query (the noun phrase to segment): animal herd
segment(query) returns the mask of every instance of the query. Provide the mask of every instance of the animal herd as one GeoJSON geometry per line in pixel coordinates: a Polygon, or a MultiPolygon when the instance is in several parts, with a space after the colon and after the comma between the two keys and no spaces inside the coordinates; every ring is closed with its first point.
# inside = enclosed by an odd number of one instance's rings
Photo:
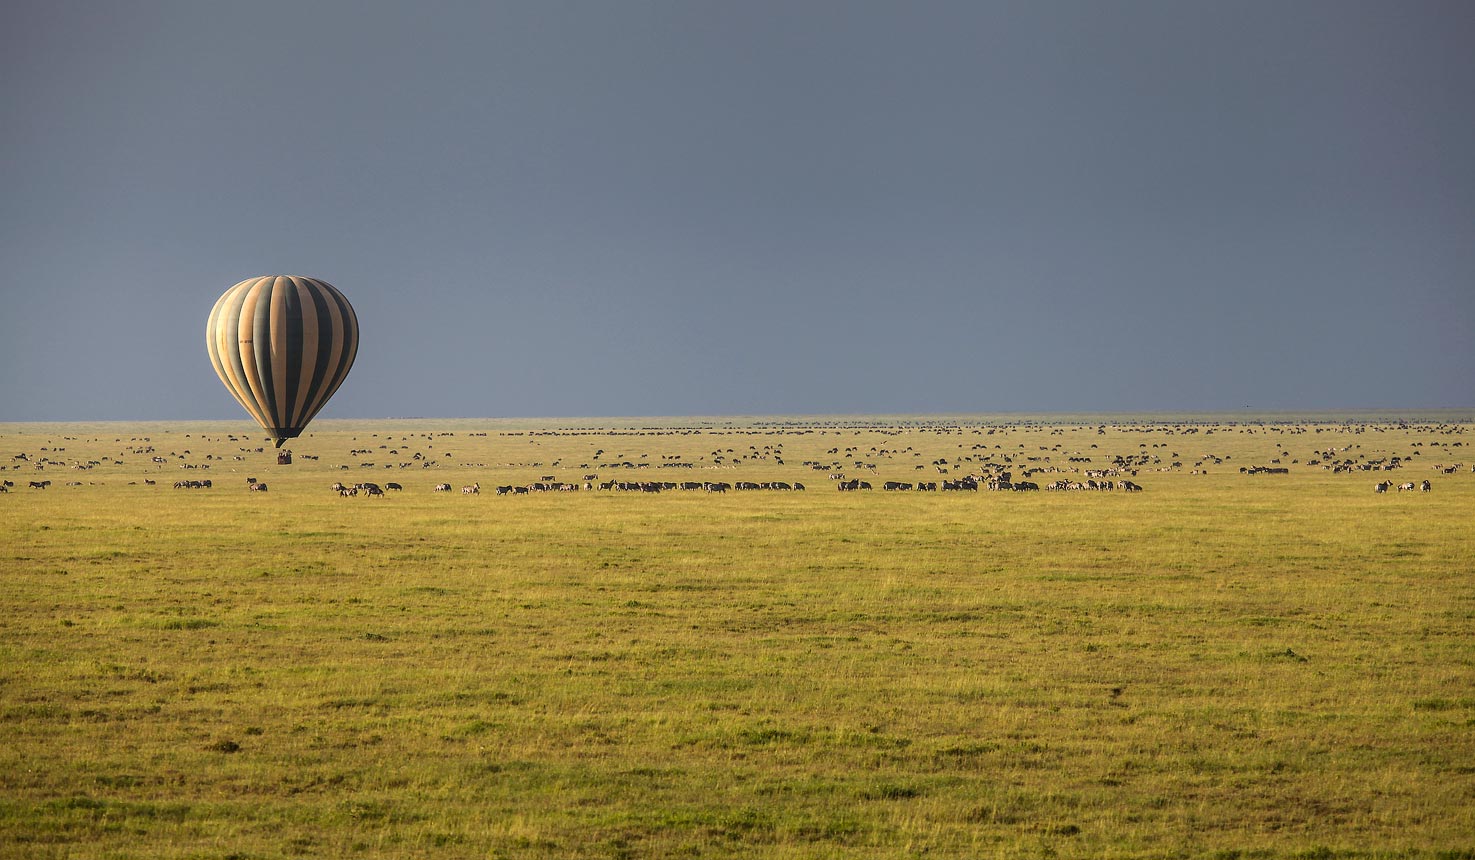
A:
{"type": "MultiPolygon", "coordinates": [[[[500,485],[493,488],[496,495],[525,495],[547,492],[571,492],[586,491],[651,493],[693,491],[716,493],[757,491],[804,492],[807,488],[803,483],[778,481],[753,482],[749,481],[724,482],[710,481],[585,481],[577,483],[540,480],[526,485],[500,485]]],[[[954,481],[910,483],[888,480],[881,485],[884,491],[934,492],[991,490],[996,491],[1054,491],[1141,492],[1142,486],[1130,480],[1055,481],[1043,487],[1032,481],[1011,481],[1006,478],[971,476],[954,481]]],[[[341,496],[350,497],[363,493],[371,497],[383,497],[385,490],[404,490],[399,483],[388,483],[382,489],[378,484],[367,482],[349,485],[336,481],[330,488],[341,496]]],[[[871,483],[860,479],[836,481],[836,489],[842,492],[869,491],[875,489],[871,483]]],[[[460,487],[462,495],[479,495],[481,490],[479,482],[460,487]]],[[[432,492],[454,492],[455,486],[445,482],[434,485],[432,492]]]]}
{"type": "MultiPolygon", "coordinates": [[[[1416,485],[1414,482],[1405,482],[1397,485],[1396,488],[1399,492],[1412,491],[1430,492],[1432,488],[1431,482],[1426,479],[1416,485]]],[[[1376,483],[1374,489],[1375,493],[1382,494],[1386,493],[1389,489],[1393,489],[1395,485],[1392,481],[1384,481],[1376,483]]]]}

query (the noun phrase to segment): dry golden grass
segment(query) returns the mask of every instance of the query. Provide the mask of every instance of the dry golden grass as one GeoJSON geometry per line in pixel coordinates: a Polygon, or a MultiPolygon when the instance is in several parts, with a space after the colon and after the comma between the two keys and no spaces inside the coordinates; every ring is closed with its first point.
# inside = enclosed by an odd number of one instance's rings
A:
{"type": "Polygon", "coordinates": [[[0,454],[28,454],[0,502],[0,857],[1015,857],[1475,857],[1475,457],[1470,424],[1193,425],[1171,422],[861,427],[816,421],[782,426],[643,419],[535,424],[467,421],[321,425],[284,468],[238,425],[0,427],[0,454]],[[1140,493],[841,493],[806,461],[834,462],[869,481],[941,479],[932,461],[986,454],[1037,467],[1098,468],[1113,454],[1160,454],[1140,493]],[[595,473],[602,479],[804,481],[807,493],[553,493],[497,498],[492,486],[595,473]],[[1399,471],[1334,474],[1305,464],[1316,451],[1346,446],[1348,458],[1408,457],[1399,471]],[[340,498],[326,487],[335,480],[405,483],[386,499],[340,498]],[[1434,492],[1374,495],[1373,482],[1432,479],[1434,492]],[[1237,468],[1278,458],[1292,474],[1242,476],[1237,468]],[[480,496],[430,492],[439,481],[482,484],[480,496]],[[172,490],[173,480],[206,477],[212,490],[172,490]],[[247,493],[245,476],[267,480],[269,493],[247,493]]]}

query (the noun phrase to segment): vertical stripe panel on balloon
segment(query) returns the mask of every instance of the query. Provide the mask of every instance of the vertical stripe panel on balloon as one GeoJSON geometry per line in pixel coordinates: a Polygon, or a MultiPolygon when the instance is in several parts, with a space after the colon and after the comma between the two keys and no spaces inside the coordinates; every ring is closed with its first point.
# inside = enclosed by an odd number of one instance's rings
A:
{"type": "Polygon", "coordinates": [[[337,356],[337,367],[323,397],[324,402],[332,396],[345,380],[356,355],[358,333],[356,316],[351,306],[343,295],[330,285],[324,284],[325,290],[332,304],[337,307],[341,322],[335,329],[335,344],[337,356]]]}
{"type": "Polygon", "coordinates": [[[240,403],[241,399],[236,392],[234,377],[234,369],[231,364],[230,355],[223,343],[227,326],[226,320],[235,297],[238,291],[238,287],[231,287],[218,301],[212,313],[208,335],[210,339],[210,350],[213,360],[218,363],[220,377],[234,398],[240,403]]]}
{"type": "Polygon", "coordinates": [[[289,293],[295,293],[288,278],[278,276],[273,287],[269,325],[270,333],[273,406],[281,427],[290,427],[290,402],[287,389],[287,377],[289,358],[292,344],[287,325],[288,318],[287,297],[289,293]]]}
{"type": "Polygon", "coordinates": [[[259,387],[258,396],[270,420],[269,429],[274,437],[281,426],[280,417],[274,397],[271,357],[272,349],[272,337],[270,313],[271,297],[274,290],[275,278],[263,278],[255,289],[257,295],[251,319],[242,321],[250,326],[252,333],[252,354],[254,358],[256,377],[259,387]]]}
{"type": "Polygon", "coordinates": [[[306,419],[311,420],[321,409],[333,392],[336,369],[340,361],[339,351],[345,322],[331,291],[320,282],[315,282],[315,293],[320,296],[327,310],[328,325],[326,335],[320,339],[320,357],[325,362],[321,370],[321,383],[315,387],[312,401],[306,419]]]}
{"type": "MultiPolygon", "coordinates": [[[[237,400],[241,402],[241,396],[238,392],[236,363],[233,359],[235,340],[233,316],[237,311],[241,289],[238,285],[229,290],[220,300],[214,315],[211,336],[213,340],[212,347],[222,367],[222,378],[228,389],[237,400]]],[[[248,405],[247,412],[252,412],[248,405]]]]}
{"type": "Polygon", "coordinates": [[[205,336],[207,351],[213,367],[217,375],[230,391],[230,382],[221,358],[216,339],[216,328],[219,323],[219,318],[221,309],[230,294],[229,290],[220,297],[214,305],[207,319],[205,336]]]}
{"type": "Polygon", "coordinates": [[[217,331],[217,347],[221,354],[222,362],[229,372],[230,378],[228,386],[237,399],[252,417],[264,427],[268,424],[266,418],[251,389],[245,364],[242,359],[240,326],[242,310],[256,279],[249,279],[237,285],[231,292],[228,300],[221,310],[219,327],[217,331]]]}
{"type": "Polygon", "coordinates": [[[312,382],[318,366],[317,353],[317,343],[319,336],[319,312],[309,283],[304,279],[293,278],[297,305],[301,309],[300,320],[294,320],[295,332],[292,338],[297,348],[297,363],[289,374],[295,381],[295,394],[290,420],[293,427],[300,428],[306,425],[308,420],[305,411],[309,395],[313,389],[312,382]]]}
{"type": "Polygon", "coordinates": [[[312,298],[318,325],[318,336],[314,345],[315,365],[307,400],[301,419],[304,424],[311,420],[322,405],[320,395],[324,388],[327,376],[331,372],[332,358],[332,332],[333,320],[330,314],[328,297],[318,281],[308,279],[308,291],[312,298]]]}
{"type": "Polygon", "coordinates": [[[261,407],[271,420],[270,427],[273,438],[282,426],[282,415],[277,412],[274,380],[271,376],[271,298],[277,281],[272,277],[263,277],[257,287],[257,307],[251,321],[252,351],[257,359],[257,378],[261,383],[261,407]]]}
{"type": "Polygon", "coordinates": [[[257,405],[263,427],[270,431],[273,426],[272,418],[265,403],[263,388],[258,374],[254,343],[254,324],[256,307],[260,300],[261,287],[268,279],[263,278],[253,282],[246,291],[238,318],[238,351],[248,390],[253,400],[257,405]]]}

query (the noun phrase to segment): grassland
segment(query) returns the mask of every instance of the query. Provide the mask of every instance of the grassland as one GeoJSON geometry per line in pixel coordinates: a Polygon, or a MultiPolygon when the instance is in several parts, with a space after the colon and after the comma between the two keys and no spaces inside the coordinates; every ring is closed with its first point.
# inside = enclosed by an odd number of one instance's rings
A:
{"type": "Polygon", "coordinates": [[[287,467],[244,425],[0,425],[0,462],[16,485],[0,503],[0,858],[534,857],[1031,857],[1174,858],[1475,857],[1475,428],[1462,413],[1420,422],[1186,423],[1185,419],[860,419],[319,422],[287,467]],[[1143,493],[881,493],[880,482],[953,476],[1006,454],[1021,468],[1100,469],[1116,453],[1156,457],[1134,476],[1143,493]],[[804,481],[808,492],[549,493],[497,498],[490,487],[590,474],[606,479],[804,481]],[[1307,463],[1329,449],[1359,462],[1404,458],[1397,471],[1337,473],[1307,463]],[[364,480],[405,484],[386,499],[340,498],[327,485],[364,480]],[[810,461],[875,482],[875,493],[842,493],[810,461]],[[1381,479],[1432,481],[1432,493],[1372,493],[1381,479]],[[1238,468],[1279,459],[1289,475],[1243,475],[1238,468]],[[440,482],[482,485],[479,496],[430,492],[440,482]],[[211,490],[173,490],[174,480],[208,477],[211,490]],[[269,493],[247,493],[246,476],[268,481],[269,493]]]}

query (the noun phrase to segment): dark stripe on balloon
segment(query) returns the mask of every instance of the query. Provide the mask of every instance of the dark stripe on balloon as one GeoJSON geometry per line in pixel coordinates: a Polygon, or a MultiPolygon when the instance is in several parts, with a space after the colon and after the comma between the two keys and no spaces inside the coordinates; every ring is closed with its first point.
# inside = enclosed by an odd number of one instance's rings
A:
{"type": "Polygon", "coordinates": [[[300,364],[294,376],[297,388],[291,419],[294,427],[303,427],[307,422],[305,416],[314,376],[319,365],[317,351],[321,316],[313,296],[313,292],[306,279],[294,279],[297,302],[301,309],[301,333],[298,342],[300,364]]]}
{"type": "Polygon", "coordinates": [[[287,364],[290,347],[287,330],[286,299],[292,285],[287,277],[275,277],[270,299],[271,365],[273,402],[280,427],[289,421],[290,402],[286,397],[287,377],[287,364]]]}
{"type": "Polygon", "coordinates": [[[255,362],[255,376],[260,399],[269,422],[268,430],[273,432],[281,426],[279,410],[273,396],[274,390],[271,355],[272,351],[272,335],[270,316],[271,297],[275,278],[263,278],[254,289],[255,301],[251,319],[248,323],[252,332],[252,346],[255,362]]]}
{"type": "Polygon", "coordinates": [[[283,419],[289,427],[300,428],[296,415],[302,363],[303,339],[303,321],[300,311],[299,278],[289,278],[282,288],[285,317],[283,321],[285,353],[285,387],[280,393],[283,419]]]}
{"type": "Polygon", "coordinates": [[[348,335],[347,329],[349,324],[347,316],[343,313],[343,302],[333,289],[324,284],[323,295],[329,310],[329,318],[334,321],[330,331],[329,367],[324,376],[323,386],[316,392],[317,403],[314,414],[323,408],[336,390],[345,371],[343,367],[345,339],[348,335]]]}
{"type": "Polygon", "coordinates": [[[338,365],[330,385],[326,390],[322,398],[325,404],[343,383],[356,357],[357,341],[357,324],[356,315],[344,296],[329,285],[323,285],[337,306],[341,317],[341,324],[335,328],[335,344],[338,355],[338,365]]]}
{"type": "Polygon", "coordinates": [[[304,345],[313,350],[315,364],[305,408],[298,419],[301,425],[306,425],[322,407],[324,400],[321,395],[333,361],[332,347],[334,324],[329,307],[329,297],[319,281],[308,279],[307,286],[313,302],[317,320],[318,335],[314,344],[304,345]]]}

